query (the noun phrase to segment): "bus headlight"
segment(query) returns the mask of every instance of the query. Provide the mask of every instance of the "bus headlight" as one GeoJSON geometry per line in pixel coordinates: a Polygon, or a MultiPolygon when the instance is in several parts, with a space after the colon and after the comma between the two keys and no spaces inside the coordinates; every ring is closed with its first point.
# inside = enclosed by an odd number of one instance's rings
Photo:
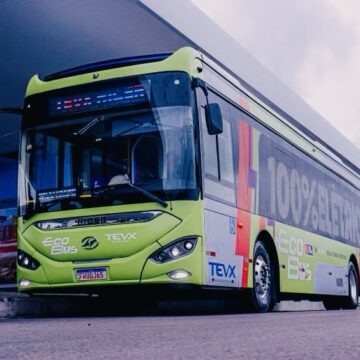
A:
{"type": "Polygon", "coordinates": [[[163,263],[185,256],[191,254],[194,249],[196,245],[197,239],[196,237],[189,237],[185,238],[179,239],[157,251],[152,255],[151,254],[150,259],[157,263],[163,263]]]}
{"type": "Polygon", "coordinates": [[[18,265],[27,269],[34,270],[36,270],[40,265],[40,263],[32,257],[25,252],[20,250],[18,250],[17,255],[17,261],[18,265]]]}

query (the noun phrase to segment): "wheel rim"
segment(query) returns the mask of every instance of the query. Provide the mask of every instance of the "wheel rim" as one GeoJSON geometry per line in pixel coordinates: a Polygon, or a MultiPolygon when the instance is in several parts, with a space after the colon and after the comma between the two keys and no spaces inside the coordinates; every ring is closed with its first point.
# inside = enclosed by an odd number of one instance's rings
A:
{"type": "Polygon", "coordinates": [[[264,258],[263,256],[259,255],[255,261],[254,274],[255,286],[255,290],[256,296],[261,303],[266,304],[268,303],[269,292],[270,288],[270,281],[271,281],[269,264],[264,258]]]}
{"type": "Polygon", "coordinates": [[[351,299],[353,303],[353,304],[357,304],[358,300],[357,288],[356,281],[356,277],[353,271],[350,271],[350,280],[349,278],[350,286],[350,293],[351,299]]]}

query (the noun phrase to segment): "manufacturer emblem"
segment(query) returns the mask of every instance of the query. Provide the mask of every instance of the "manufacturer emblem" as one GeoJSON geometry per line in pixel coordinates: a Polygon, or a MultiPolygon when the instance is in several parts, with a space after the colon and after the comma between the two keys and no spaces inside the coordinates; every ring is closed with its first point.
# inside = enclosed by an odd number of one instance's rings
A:
{"type": "Polygon", "coordinates": [[[99,245],[99,241],[94,237],[87,237],[81,240],[81,244],[82,248],[87,249],[85,250],[90,250],[94,249],[99,245]]]}

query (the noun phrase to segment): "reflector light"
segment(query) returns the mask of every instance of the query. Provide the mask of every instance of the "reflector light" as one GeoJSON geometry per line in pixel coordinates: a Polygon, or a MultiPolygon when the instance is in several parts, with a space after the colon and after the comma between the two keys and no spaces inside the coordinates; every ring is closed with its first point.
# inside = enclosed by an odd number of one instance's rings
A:
{"type": "Polygon", "coordinates": [[[216,256],[216,252],[214,251],[206,251],[206,255],[209,256],[215,257],[216,256]]]}
{"type": "Polygon", "coordinates": [[[176,270],[167,274],[171,279],[178,280],[189,278],[191,275],[192,274],[184,270],[176,270]]]}
{"type": "Polygon", "coordinates": [[[30,285],[30,281],[26,279],[21,279],[19,283],[20,286],[23,287],[28,287],[30,285]]]}

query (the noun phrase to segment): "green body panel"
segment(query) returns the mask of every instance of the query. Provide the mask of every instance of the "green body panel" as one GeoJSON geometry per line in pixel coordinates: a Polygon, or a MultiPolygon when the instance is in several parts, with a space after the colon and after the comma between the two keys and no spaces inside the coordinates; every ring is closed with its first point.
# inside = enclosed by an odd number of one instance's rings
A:
{"type": "MultiPolygon", "coordinates": [[[[99,259],[122,258],[131,256],[152,244],[170,231],[182,221],[168,213],[164,213],[151,221],[140,223],[131,223],[115,225],[99,226],[86,226],[77,228],[56,230],[41,230],[33,225],[29,227],[23,232],[22,237],[29,242],[36,251],[42,255],[56,261],[78,261],[99,259]],[[81,240],[92,235],[100,242],[96,249],[90,250],[81,247],[81,240]],[[130,238],[111,239],[119,233],[130,238]],[[67,245],[60,245],[64,239],[67,245]]],[[[100,214],[107,214],[110,208],[97,208],[96,212],[100,214]]],[[[77,211],[68,211],[66,217],[79,216],[77,211]]],[[[113,210],[120,212],[122,211],[115,206],[113,210]]]]}
{"type": "Polygon", "coordinates": [[[189,47],[184,47],[175,52],[173,55],[159,62],[142,64],[106,70],[96,71],[97,76],[95,80],[92,72],[51,81],[42,81],[38,75],[34,75],[31,79],[27,87],[26,93],[26,97],[35,94],[50,91],[83,84],[90,84],[105,80],[151,73],[173,71],[182,71],[187,73],[191,76],[195,75],[199,77],[199,66],[201,69],[200,53],[197,51],[189,47]]]}
{"type": "MultiPolygon", "coordinates": [[[[352,256],[358,266],[359,261],[359,249],[353,246],[291,226],[278,222],[274,222],[274,226],[267,225],[265,228],[261,228],[260,223],[261,217],[255,214],[251,214],[251,224],[249,244],[249,257],[253,259],[255,243],[257,239],[261,238],[261,232],[266,231],[273,240],[276,249],[276,253],[279,263],[279,271],[280,291],[284,293],[321,294],[321,292],[317,291],[316,282],[321,282],[324,275],[317,272],[319,266],[327,266],[330,270],[328,275],[336,277],[336,275],[330,273],[338,268],[347,273],[348,266],[352,256]]],[[[249,288],[253,287],[253,267],[249,265],[247,276],[247,284],[249,288]]]]}
{"type": "Polygon", "coordinates": [[[182,282],[201,285],[203,281],[203,255],[202,240],[203,235],[202,206],[202,201],[173,201],[170,208],[165,208],[153,203],[126,205],[38,214],[29,220],[25,221],[20,218],[18,229],[18,248],[26,252],[40,262],[41,266],[35,271],[19,267],[17,272],[18,280],[25,279],[30,280],[31,284],[24,289],[19,286],[19,290],[38,290],[55,287],[67,287],[95,285],[124,284],[137,284],[141,282],[179,282],[169,278],[166,274],[174,270],[183,269],[188,271],[193,275],[182,282]],[[78,229],[48,230],[42,231],[34,227],[34,223],[40,220],[59,219],[69,217],[139,211],[154,210],[163,211],[163,214],[148,222],[129,224],[98,226],[85,226],[78,229]],[[165,245],[175,240],[190,235],[198,237],[197,245],[191,254],[163,264],[158,264],[148,259],[151,254],[165,245]],[[63,254],[51,255],[48,248],[43,246],[42,242],[47,236],[62,237],[66,236],[71,239],[70,246],[75,246],[79,251],[75,254],[63,254]],[[76,279],[76,269],[105,267],[107,271],[107,281],[86,281],[79,283],[76,279]],[[103,235],[107,233],[123,233],[129,231],[136,232],[139,236],[126,242],[112,243],[103,235]],[[82,239],[88,236],[95,236],[99,241],[99,246],[92,250],[83,250],[80,244],[82,239]]]}
{"type": "MultiPolygon", "coordinates": [[[[275,239],[280,266],[280,289],[282,292],[295,293],[305,293],[310,294],[314,293],[316,267],[320,264],[341,268],[347,270],[351,255],[356,256],[358,250],[352,246],[341,243],[300,229],[277,223],[275,227],[275,239]],[[313,250],[313,254],[303,251],[308,244],[313,250]]],[[[322,281],[318,274],[317,281],[322,281]]]]}

